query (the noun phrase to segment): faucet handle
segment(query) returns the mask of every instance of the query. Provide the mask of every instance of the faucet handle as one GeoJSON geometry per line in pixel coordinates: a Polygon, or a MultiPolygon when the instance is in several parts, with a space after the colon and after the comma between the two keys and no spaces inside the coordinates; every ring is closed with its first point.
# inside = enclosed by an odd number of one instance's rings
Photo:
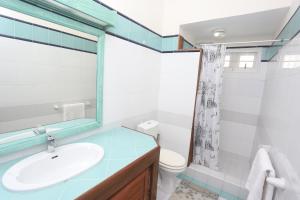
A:
{"type": "Polygon", "coordinates": [[[49,134],[47,134],[47,140],[48,140],[47,144],[48,152],[51,153],[55,151],[55,145],[56,147],[55,141],[55,137],[49,134]]]}
{"type": "Polygon", "coordinates": [[[50,141],[55,141],[55,137],[49,134],[48,133],[47,140],[50,141]]]}

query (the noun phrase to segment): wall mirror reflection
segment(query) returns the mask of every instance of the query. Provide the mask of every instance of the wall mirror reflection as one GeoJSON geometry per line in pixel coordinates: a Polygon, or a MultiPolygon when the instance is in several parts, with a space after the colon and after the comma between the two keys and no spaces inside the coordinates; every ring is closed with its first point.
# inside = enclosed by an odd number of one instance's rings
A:
{"type": "Polygon", "coordinates": [[[1,61],[0,70],[0,145],[20,139],[30,137],[47,132],[54,131],[95,120],[96,116],[96,82],[97,60],[97,42],[71,33],[40,26],[4,17],[0,19],[13,24],[14,30],[14,36],[0,38],[0,57],[1,61]]]}

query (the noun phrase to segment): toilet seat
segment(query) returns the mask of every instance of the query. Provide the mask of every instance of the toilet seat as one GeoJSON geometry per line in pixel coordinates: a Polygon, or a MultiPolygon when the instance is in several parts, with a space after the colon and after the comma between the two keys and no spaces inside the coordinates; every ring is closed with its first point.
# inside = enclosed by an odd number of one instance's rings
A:
{"type": "Polygon", "coordinates": [[[160,167],[166,170],[175,172],[182,171],[184,170],[186,166],[186,162],[184,157],[181,155],[175,152],[168,149],[161,148],[160,153],[160,158],[159,163],[160,167]]]}

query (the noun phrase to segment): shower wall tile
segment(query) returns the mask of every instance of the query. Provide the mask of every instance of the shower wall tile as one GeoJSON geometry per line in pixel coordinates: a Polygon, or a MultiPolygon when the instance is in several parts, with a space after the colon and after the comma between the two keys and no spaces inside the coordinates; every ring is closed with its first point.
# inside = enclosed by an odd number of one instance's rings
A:
{"type": "Polygon", "coordinates": [[[221,120],[221,124],[220,127],[221,131],[220,138],[220,149],[233,153],[241,155],[249,158],[252,150],[252,145],[254,138],[256,130],[256,126],[247,125],[245,124],[226,121],[221,120]]]}
{"type": "Polygon", "coordinates": [[[256,152],[260,144],[265,144],[271,146],[270,156],[278,177],[286,178],[287,184],[287,188],[284,190],[276,190],[275,200],[286,199],[300,199],[300,166],[299,155],[300,149],[299,142],[300,138],[299,134],[300,124],[299,126],[300,112],[299,104],[300,100],[299,90],[300,82],[300,67],[289,69],[283,68],[281,61],[285,55],[290,54],[300,55],[300,35],[298,34],[290,43],[284,46],[267,66],[267,75],[265,88],[263,97],[259,122],[254,142],[254,147],[252,153],[252,157],[256,152]]]}
{"type": "Polygon", "coordinates": [[[263,94],[265,83],[265,71],[264,66],[257,62],[257,72],[236,72],[224,71],[223,88],[221,96],[221,120],[220,148],[222,150],[234,153],[250,158],[252,149],[252,145],[255,134],[261,106],[261,101],[263,94]]]}

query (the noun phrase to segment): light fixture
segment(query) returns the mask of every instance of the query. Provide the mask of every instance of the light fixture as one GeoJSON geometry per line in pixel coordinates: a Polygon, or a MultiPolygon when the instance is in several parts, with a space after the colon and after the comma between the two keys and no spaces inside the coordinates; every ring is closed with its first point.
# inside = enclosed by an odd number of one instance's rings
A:
{"type": "Polygon", "coordinates": [[[216,29],[215,31],[214,29],[213,35],[215,38],[220,39],[225,37],[225,30],[223,29],[216,29]]]}

